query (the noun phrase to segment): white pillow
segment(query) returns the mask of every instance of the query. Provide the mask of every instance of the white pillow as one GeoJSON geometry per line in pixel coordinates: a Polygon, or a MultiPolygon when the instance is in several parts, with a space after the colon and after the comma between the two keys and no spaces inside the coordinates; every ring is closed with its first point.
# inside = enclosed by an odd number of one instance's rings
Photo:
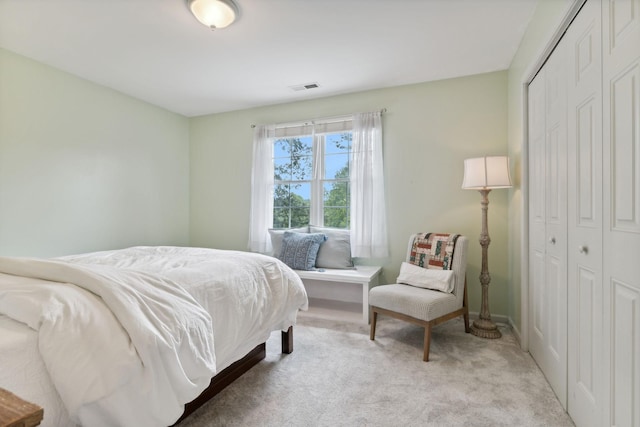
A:
{"type": "Polygon", "coordinates": [[[321,227],[309,225],[309,233],[321,233],[327,235],[327,240],[321,244],[316,260],[316,267],[320,268],[335,269],[353,269],[354,265],[351,257],[350,232],[348,229],[339,229],[327,227],[321,227]]]}
{"type": "Polygon", "coordinates": [[[268,231],[270,235],[272,246],[272,250],[271,255],[277,258],[281,255],[282,247],[282,243],[285,231],[289,231],[301,233],[309,233],[308,225],[303,227],[282,229],[269,229],[268,231]]]}
{"type": "Polygon", "coordinates": [[[413,286],[435,290],[448,293],[454,292],[454,276],[452,270],[445,270],[429,269],[421,267],[405,262],[403,262],[401,266],[400,273],[397,279],[397,283],[407,284],[413,286]]]}

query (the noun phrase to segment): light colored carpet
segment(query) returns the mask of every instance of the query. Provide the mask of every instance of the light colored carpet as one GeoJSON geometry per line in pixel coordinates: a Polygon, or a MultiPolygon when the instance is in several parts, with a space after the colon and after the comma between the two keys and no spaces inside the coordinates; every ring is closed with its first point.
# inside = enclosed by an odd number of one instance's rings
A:
{"type": "Polygon", "coordinates": [[[521,351],[509,328],[500,328],[504,336],[498,340],[482,339],[465,333],[462,320],[455,319],[433,328],[429,363],[422,362],[423,329],[380,315],[375,341],[369,341],[368,326],[301,317],[294,331],[294,352],[289,355],[280,355],[280,333],[273,334],[267,344],[267,357],[182,423],[180,427],[211,426],[569,426],[573,425],[530,355],[521,351]]]}

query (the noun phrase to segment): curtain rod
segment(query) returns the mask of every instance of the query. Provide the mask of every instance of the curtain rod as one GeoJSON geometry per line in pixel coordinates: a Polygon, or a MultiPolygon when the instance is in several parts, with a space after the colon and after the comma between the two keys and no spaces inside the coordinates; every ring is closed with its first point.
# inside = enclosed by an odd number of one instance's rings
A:
{"type": "MultiPolygon", "coordinates": [[[[331,116],[327,117],[316,118],[309,120],[294,122],[276,123],[275,126],[283,125],[288,124],[295,125],[308,124],[312,123],[316,121],[325,121],[329,120],[349,117],[350,115],[346,114],[348,115],[331,116]]],[[[387,112],[387,108],[383,108],[379,110],[376,110],[382,114],[383,114],[387,112]]],[[[251,129],[256,127],[255,123],[250,125],[251,129]]]]}

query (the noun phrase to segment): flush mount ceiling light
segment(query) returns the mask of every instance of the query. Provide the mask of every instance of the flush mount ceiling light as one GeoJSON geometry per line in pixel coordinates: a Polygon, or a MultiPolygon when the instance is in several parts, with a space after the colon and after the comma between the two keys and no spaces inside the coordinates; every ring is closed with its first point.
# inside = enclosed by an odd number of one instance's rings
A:
{"type": "Polygon", "coordinates": [[[188,0],[188,5],[191,11],[198,20],[199,22],[212,29],[220,29],[226,27],[235,21],[238,15],[238,6],[231,0],[188,0]]]}

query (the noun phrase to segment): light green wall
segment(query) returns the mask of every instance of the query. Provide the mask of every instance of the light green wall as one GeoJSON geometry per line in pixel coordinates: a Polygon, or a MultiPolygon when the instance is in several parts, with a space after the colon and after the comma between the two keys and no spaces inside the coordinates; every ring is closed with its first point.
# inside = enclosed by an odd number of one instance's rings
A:
{"type": "MultiPolygon", "coordinates": [[[[386,280],[394,280],[404,255],[407,235],[420,230],[456,231],[466,234],[475,242],[480,231],[479,194],[459,189],[464,158],[510,152],[515,188],[490,194],[489,229],[492,240],[489,250],[491,313],[508,316],[518,330],[521,326],[522,165],[523,143],[523,83],[574,0],[541,0],[508,71],[266,107],[188,119],[0,49],[0,254],[46,256],[140,244],[186,244],[246,250],[251,164],[252,124],[282,122],[387,108],[384,118],[385,161],[391,257],[382,261],[386,280]]],[[[471,244],[469,274],[471,311],[479,310],[480,246],[471,244]]]]}
{"type": "MultiPolygon", "coordinates": [[[[391,257],[372,261],[384,265],[384,280],[394,281],[405,255],[407,236],[416,231],[460,232],[472,240],[468,273],[471,311],[479,311],[480,231],[480,194],[460,189],[464,158],[486,155],[501,155],[507,151],[507,72],[499,72],[226,113],[188,119],[12,53],[0,49],[0,255],[50,256],[143,244],[165,244],[203,246],[243,250],[247,249],[252,145],[252,124],[282,122],[387,108],[383,117],[385,166],[391,257]]],[[[508,191],[495,191],[491,193],[489,211],[491,291],[491,313],[497,316],[509,313],[508,284],[508,191]]]]}
{"type": "Polygon", "coordinates": [[[540,0],[538,6],[508,71],[508,130],[509,152],[515,184],[509,195],[509,225],[508,229],[509,281],[512,285],[509,291],[509,317],[518,331],[521,327],[521,278],[522,266],[521,262],[523,237],[522,220],[522,159],[524,147],[524,131],[523,86],[548,43],[549,43],[574,0],[540,0]]]}
{"type": "Polygon", "coordinates": [[[188,244],[189,164],[189,132],[188,119],[142,102],[7,51],[0,49],[0,255],[51,256],[139,244],[188,244]]]}
{"type": "MultiPolygon", "coordinates": [[[[486,155],[503,155],[507,153],[507,71],[434,82],[404,86],[193,118],[190,122],[191,158],[191,196],[190,215],[191,245],[226,249],[247,250],[252,152],[252,124],[277,123],[387,108],[383,117],[385,174],[391,254],[390,259],[378,260],[384,267],[384,280],[394,281],[405,256],[408,236],[416,231],[459,232],[471,238],[468,275],[471,312],[480,310],[480,290],[479,279],[481,253],[478,241],[481,225],[480,193],[461,189],[464,158],[486,155]]],[[[489,250],[489,264],[492,277],[490,296],[491,314],[507,315],[507,259],[507,190],[496,190],[490,194],[489,229],[492,241],[489,250]]]]}

